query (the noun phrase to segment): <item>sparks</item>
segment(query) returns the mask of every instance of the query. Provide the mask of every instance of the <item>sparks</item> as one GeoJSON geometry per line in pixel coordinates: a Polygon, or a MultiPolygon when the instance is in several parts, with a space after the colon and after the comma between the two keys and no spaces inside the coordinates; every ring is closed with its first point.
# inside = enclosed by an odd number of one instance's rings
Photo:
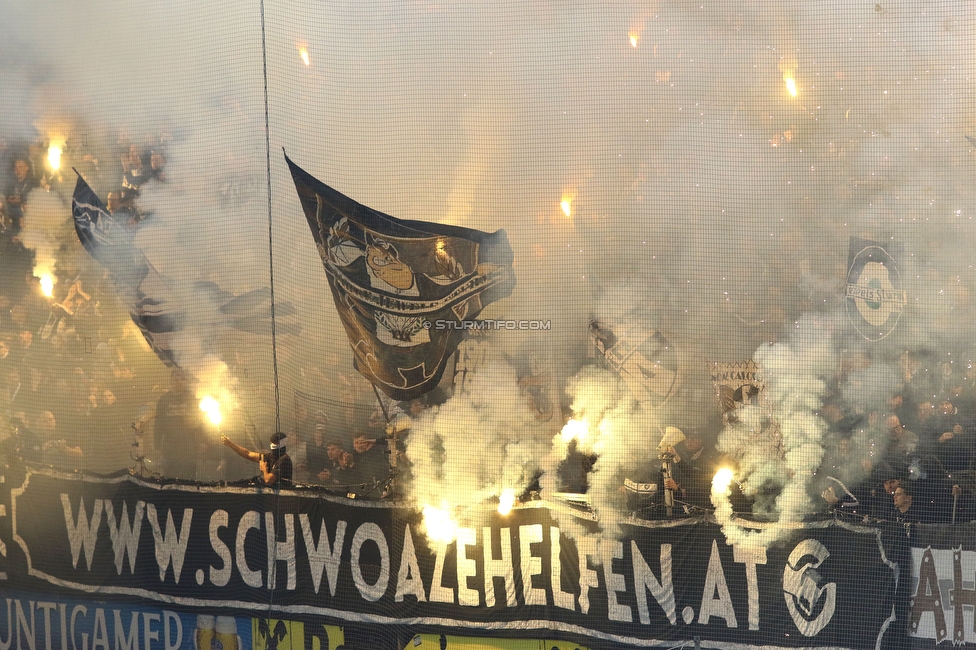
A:
{"type": "Polygon", "coordinates": [[[515,491],[510,488],[506,488],[501,494],[499,498],[498,513],[503,516],[507,516],[512,510],[515,504],[516,498],[515,491]]]}
{"type": "Polygon", "coordinates": [[[219,426],[222,420],[222,416],[219,402],[213,397],[208,395],[202,398],[199,405],[200,410],[206,414],[208,418],[215,426],[219,426]]]}

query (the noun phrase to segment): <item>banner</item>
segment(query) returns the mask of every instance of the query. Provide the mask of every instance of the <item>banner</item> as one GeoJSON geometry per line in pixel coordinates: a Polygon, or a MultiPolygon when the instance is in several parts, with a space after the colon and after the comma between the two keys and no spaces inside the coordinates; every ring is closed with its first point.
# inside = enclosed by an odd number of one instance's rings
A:
{"type": "Polygon", "coordinates": [[[891,248],[876,242],[854,237],[850,238],[846,299],[848,317],[855,328],[866,340],[875,341],[885,338],[894,330],[907,304],[907,297],[891,248]]]}
{"type": "Polygon", "coordinates": [[[944,642],[953,646],[976,644],[976,631],[974,627],[973,612],[976,607],[976,589],[973,582],[976,577],[976,524],[971,523],[953,526],[917,525],[911,528],[912,581],[910,630],[913,648],[930,648],[944,642]]]}
{"type": "Polygon", "coordinates": [[[315,621],[391,634],[398,638],[443,629],[454,635],[573,639],[592,647],[607,645],[649,646],[701,639],[712,647],[755,646],[874,649],[880,646],[894,618],[897,568],[878,528],[829,521],[797,526],[782,543],[760,551],[729,547],[718,526],[704,518],[630,523],[620,538],[570,537],[565,531],[581,529],[567,509],[535,501],[506,516],[485,512],[476,527],[458,529],[456,542],[429,543],[415,511],[384,502],[362,502],[294,491],[150,483],[131,476],[87,477],[30,469],[24,479],[2,484],[9,491],[8,518],[0,517],[5,587],[56,594],[60,598],[124,599],[174,611],[240,615],[253,611],[268,619],[315,621]]]}
{"type": "Polygon", "coordinates": [[[711,377],[723,414],[727,414],[746,405],[757,405],[765,402],[765,382],[762,367],[752,359],[743,361],[727,363],[715,362],[711,363],[711,377]]]}
{"type": "Polygon", "coordinates": [[[634,323],[613,326],[608,321],[594,320],[590,324],[590,340],[597,353],[606,365],[623,379],[640,405],[646,409],[660,408],[674,393],[678,382],[678,356],[671,342],[662,332],[634,323]]]}
{"type": "Polygon", "coordinates": [[[510,295],[514,287],[513,254],[504,230],[489,234],[471,229],[426,222],[400,220],[360,204],[309,175],[286,157],[306,216],[321,257],[337,309],[354,352],[357,369],[382,392],[397,400],[413,400],[436,387],[465,330],[478,326],[474,320],[486,305],[510,295]]]}

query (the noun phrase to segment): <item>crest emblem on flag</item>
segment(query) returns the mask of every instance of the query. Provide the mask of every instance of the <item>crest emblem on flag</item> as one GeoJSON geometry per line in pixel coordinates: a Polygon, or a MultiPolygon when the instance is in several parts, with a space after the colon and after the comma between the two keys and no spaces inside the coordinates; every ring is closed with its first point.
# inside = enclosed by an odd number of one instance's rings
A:
{"type": "Polygon", "coordinates": [[[382,392],[398,401],[418,398],[438,385],[451,355],[456,351],[464,333],[463,321],[474,320],[485,306],[510,294],[514,287],[513,254],[504,231],[486,233],[471,229],[426,222],[401,220],[364,206],[312,177],[286,157],[306,216],[326,271],[335,304],[352,347],[357,369],[382,392]]]}
{"type": "Polygon", "coordinates": [[[848,317],[858,332],[867,340],[874,341],[887,337],[895,328],[907,304],[907,296],[900,277],[895,259],[885,247],[878,243],[857,238],[850,238],[849,260],[846,290],[846,300],[848,317]]]}

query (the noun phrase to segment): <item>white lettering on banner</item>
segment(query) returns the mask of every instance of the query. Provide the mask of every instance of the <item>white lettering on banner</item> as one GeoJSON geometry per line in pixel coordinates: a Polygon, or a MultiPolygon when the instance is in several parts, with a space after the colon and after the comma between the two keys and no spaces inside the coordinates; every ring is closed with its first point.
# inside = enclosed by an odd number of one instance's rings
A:
{"type": "Polygon", "coordinates": [[[389,583],[390,567],[389,549],[384,533],[377,523],[366,522],[357,529],[352,539],[351,554],[351,567],[353,580],[362,597],[368,601],[376,603],[385,593],[389,583]],[[364,578],[360,561],[361,546],[367,541],[372,541],[378,548],[380,555],[380,572],[375,583],[371,585],[364,578]]]}
{"type": "Polygon", "coordinates": [[[89,618],[89,608],[80,604],[74,606],[69,619],[66,605],[53,602],[16,600],[7,598],[6,638],[0,638],[0,650],[20,649],[26,647],[35,650],[39,647],[38,640],[43,639],[43,650],[74,648],[80,650],[93,650],[97,648],[108,650],[179,650],[183,640],[183,625],[178,613],[162,609],[162,613],[116,609],[96,608],[89,618]],[[152,641],[160,641],[159,625],[163,623],[163,646],[152,641]],[[51,615],[55,610],[60,615],[56,618],[51,615]]]}
{"type": "Polygon", "coordinates": [[[759,630],[760,619],[759,614],[759,589],[756,565],[766,565],[766,548],[760,547],[746,549],[734,545],[733,550],[733,562],[745,564],[747,580],[748,606],[748,624],[750,630],[759,630]]]}
{"type": "Polygon", "coordinates": [[[176,534],[174,516],[172,510],[167,510],[167,514],[165,526],[165,536],[161,530],[155,506],[151,504],[147,504],[148,517],[155,541],[155,553],[161,582],[165,581],[165,577],[168,566],[172,563],[174,572],[175,583],[179,584],[184,559],[189,537],[190,526],[193,512],[193,508],[185,508],[183,512],[180,533],[176,534]]]}
{"type": "Polygon", "coordinates": [[[911,634],[917,638],[933,639],[938,643],[946,639],[951,635],[952,645],[970,644],[976,641],[976,629],[970,617],[969,609],[976,604],[976,590],[967,588],[966,584],[976,573],[976,551],[963,550],[961,546],[954,549],[912,548],[913,577],[917,585],[912,597],[911,634]]]}
{"type": "Polygon", "coordinates": [[[258,588],[262,586],[262,574],[260,570],[253,570],[249,568],[245,553],[245,543],[247,532],[251,529],[258,529],[260,525],[260,516],[258,512],[254,511],[247,511],[241,518],[238,525],[235,548],[238,571],[246,585],[251,587],[258,588]]]}
{"type": "Polygon", "coordinates": [[[546,605],[546,594],[545,589],[532,587],[532,576],[542,575],[542,558],[531,554],[531,545],[541,543],[543,539],[543,528],[541,524],[519,526],[520,560],[520,565],[525,605],[546,605]]]}
{"type": "Polygon", "coordinates": [[[121,519],[116,521],[112,501],[105,500],[104,505],[105,516],[109,527],[110,536],[115,557],[115,563],[117,574],[121,575],[123,564],[126,554],[128,554],[130,573],[135,573],[136,557],[146,503],[142,501],[137,502],[130,527],[127,504],[123,502],[121,519]]]}
{"type": "Polygon", "coordinates": [[[313,531],[307,514],[301,513],[299,517],[305,543],[306,553],[310,566],[315,594],[319,592],[323,570],[325,571],[331,596],[335,596],[342,548],[347,527],[347,522],[343,520],[337,521],[335,538],[331,546],[327,532],[324,518],[320,524],[319,541],[317,545],[312,535],[313,531]]]}
{"type": "Polygon", "coordinates": [[[640,622],[645,625],[650,625],[650,620],[646,594],[648,590],[662,608],[670,624],[676,625],[675,601],[672,578],[671,544],[662,544],[660,548],[660,557],[661,577],[660,581],[655,577],[639,550],[635,541],[631,539],[631,556],[640,622]]]}
{"type": "Polygon", "coordinates": [[[395,597],[395,602],[403,602],[405,595],[413,595],[419,602],[427,602],[412,535],[409,524],[404,526],[404,540],[399,567],[395,597]]]}
{"type": "Polygon", "coordinates": [[[605,541],[600,544],[601,550],[604,579],[608,602],[608,619],[613,621],[632,622],[632,609],[628,606],[618,604],[617,593],[626,591],[626,586],[624,576],[613,572],[612,565],[613,559],[623,559],[623,543],[619,541],[605,541]]]}
{"type": "Polygon", "coordinates": [[[590,604],[589,599],[589,588],[597,588],[599,584],[597,572],[589,568],[589,558],[596,556],[596,543],[594,538],[590,537],[581,537],[576,540],[577,545],[579,568],[579,578],[580,594],[578,598],[581,611],[584,615],[588,613],[590,604]]]}
{"type": "Polygon", "coordinates": [[[711,553],[707,570],[698,623],[704,625],[708,624],[710,617],[715,616],[725,619],[728,628],[737,628],[737,622],[719,553],[717,540],[713,540],[711,553]],[[717,598],[713,597],[717,594],[717,598]]]}
{"type": "Polygon", "coordinates": [[[458,584],[458,605],[477,607],[480,603],[480,595],[478,590],[470,588],[468,579],[476,576],[476,561],[467,557],[466,547],[477,545],[476,530],[469,528],[460,528],[457,533],[456,542],[456,572],[458,584]]]}
{"type": "Polygon", "coordinates": [[[209,527],[209,534],[211,546],[222,562],[222,568],[218,569],[213,566],[209,566],[209,579],[216,586],[227,586],[231,577],[233,560],[228,546],[218,537],[219,528],[227,528],[229,524],[229,515],[227,511],[217,510],[211,515],[209,527]]]}
{"type": "Polygon", "coordinates": [[[450,588],[443,586],[442,582],[448,543],[442,541],[435,544],[435,566],[430,591],[430,602],[454,603],[454,591],[450,588]]]}
{"type": "Polygon", "coordinates": [[[51,612],[57,608],[57,603],[51,602],[43,602],[39,601],[36,606],[38,610],[42,610],[43,614],[45,641],[45,648],[52,648],[51,619],[51,612]]]}
{"type": "Polygon", "coordinates": [[[496,558],[493,554],[493,544],[492,529],[488,527],[483,527],[483,558],[486,607],[494,607],[496,600],[494,578],[499,577],[504,581],[506,607],[515,607],[517,603],[515,589],[510,528],[504,527],[499,530],[500,557],[496,558]]]}
{"type": "Polygon", "coordinates": [[[139,616],[138,612],[132,612],[128,635],[125,634],[125,630],[121,615],[121,611],[117,610],[113,610],[114,618],[115,644],[116,650],[139,650],[138,623],[139,616]]]}
{"type": "Polygon", "coordinates": [[[295,590],[297,585],[297,575],[295,549],[294,515],[288,514],[283,515],[285,526],[285,538],[282,542],[277,539],[275,523],[275,516],[273,512],[265,512],[265,522],[267,545],[267,565],[268,569],[267,580],[267,590],[276,588],[277,562],[286,562],[287,579],[286,590],[295,590]]]}
{"type": "Polygon", "coordinates": [[[100,524],[103,506],[103,501],[95,498],[91,520],[87,516],[83,496],[79,500],[79,508],[77,518],[73,514],[68,494],[62,493],[60,496],[63,507],[66,526],[72,557],[72,565],[76,570],[81,549],[84,548],[85,556],[88,570],[91,570],[98,528],[100,524]]]}
{"type": "Polygon", "coordinates": [[[818,540],[806,539],[798,543],[790,554],[783,573],[783,589],[788,611],[801,634],[808,636],[815,636],[828,624],[832,617],[836,606],[836,583],[831,583],[821,586],[822,578],[816,570],[831,554],[818,540]],[[823,605],[818,614],[814,615],[819,605],[823,605]],[[810,557],[811,561],[803,561],[810,557]]]}

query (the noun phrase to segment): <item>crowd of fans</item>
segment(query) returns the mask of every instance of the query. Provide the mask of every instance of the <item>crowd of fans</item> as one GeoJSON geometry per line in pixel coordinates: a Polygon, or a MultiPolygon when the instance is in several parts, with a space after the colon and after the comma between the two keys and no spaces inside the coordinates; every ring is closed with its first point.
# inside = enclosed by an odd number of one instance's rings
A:
{"type": "MultiPolygon", "coordinates": [[[[140,208],[139,197],[148,183],[166,183],[164,136],[142,145],[123,137],[98,151],[68,140],[58,170],[47,159],[47,141],[0,144],[0,455],[102,473],[130,468],[143,473],[184,480],[236,480],[254,471],[228,452],[199,409],[192,376],[166,369],[149,349],[100,266],[82,253],[70,225],[70,195],[74,178],[59,171],[76,167],[105,200],[107,209],[128,227],[137,228],[152,216],[140,208]],[[39,193],[50,193],[64,205],[65,227],[54,270],[57,280],[52,296],[45,296],[35,274],[36,252],[24,243],[31,226],[31,203],[39,193]]],[[[830,429],[824,437],[825,456],[815,484],[824,507],[863,516],[914,522],[967,521],[976,518],[976,368],[972,362],[949,362],[966,356],[905,351],[899,360],[876,360],[864,351],[845,353],[819,413],[830,429]],[[881,404],[868,404],[858,395],[877,392],[870,382],[897,368],[900,376],[881,404]]],[[[341,395],[336,408],[315,410],[299,405],[286,423],[286,449],[293,466],[293,482],[377,496],[389,490],[392,461],[386,440],[390,419],[416,416],[428,402],[401,405],[397,413],[368,418],[350,408],[353,398],[341,395]]],[[[708,509],[710,481],[720,460],[709,442],[718,436],[716,431],[689,432],[688,440],[673,449],[673,475],[659,482],[682,503],[708,509]]],[[[562,468],[567,488],[583,491],[592,457],[572,457],[562,468]]],[[[651,475],[662,465],[654,450],[648,450],[647,468],[651,475]]],[[[302,360],[326,385],[332,379],[302,360]]],[[[253,431],[251,444],[264,442],[266,434],[253,431]]]]}

